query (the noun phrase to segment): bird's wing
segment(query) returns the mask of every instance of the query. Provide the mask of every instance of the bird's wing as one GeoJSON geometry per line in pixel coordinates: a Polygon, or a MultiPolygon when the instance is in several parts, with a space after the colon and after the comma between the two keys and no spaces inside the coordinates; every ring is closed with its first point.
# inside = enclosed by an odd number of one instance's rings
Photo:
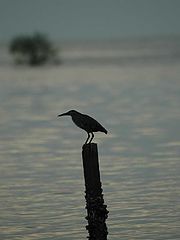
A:
{"type": "Polygon", "coordinates": [[[90,129],[89,130],[89,132],[99,132],[97,131],[103,132],[107,134],[107,130],[97,121],[93,118],[87,115],[84,115],[86,120],[86,128],[90,129]]]}
{"type": "Polygon", "coordinates": [[[72,119],[76,125],[80,128],[85,129],[83,130],[87,131],[87,126],[88,128],[86,120],[84,117],[84,115],[80,114],[82,115],[76,115],[76,117],[73,117],[72,115],[72,119]]]}

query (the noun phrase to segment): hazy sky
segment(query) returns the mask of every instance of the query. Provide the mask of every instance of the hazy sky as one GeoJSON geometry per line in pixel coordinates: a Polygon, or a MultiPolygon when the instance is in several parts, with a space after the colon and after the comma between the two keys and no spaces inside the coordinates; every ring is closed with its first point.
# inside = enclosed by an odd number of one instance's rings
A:
{"type": "Polygon", "coordinates": [[[180,0],[0,0],[0,40],[7,40],[20,33],[27,33],[36,31],[40,31],[49,34],[50,37],[61,40],[88,39],[115,39],[123,37],[162,35],[168,35],[173,34],[180,35],[180,0]]]}

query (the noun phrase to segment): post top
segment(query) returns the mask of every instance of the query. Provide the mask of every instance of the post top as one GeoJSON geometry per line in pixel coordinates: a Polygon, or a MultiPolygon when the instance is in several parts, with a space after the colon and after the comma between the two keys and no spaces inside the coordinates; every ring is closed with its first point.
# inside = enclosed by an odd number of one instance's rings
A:
{"type": "Polygon", "coordinates": [[[87,143],[89,144],[84,144],[82,147],[83,151],[85,149],[90,149],[97,148],[97,143],[87,143]]]}

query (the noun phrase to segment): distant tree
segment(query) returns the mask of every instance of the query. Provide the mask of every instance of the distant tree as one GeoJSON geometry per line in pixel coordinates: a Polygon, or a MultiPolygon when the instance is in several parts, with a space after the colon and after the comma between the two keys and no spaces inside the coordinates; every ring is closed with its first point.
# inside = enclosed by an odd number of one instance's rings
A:
{"type": "Polygon", "coordinates": [[[16,63],[34,65],[41,65],[49,61],[56,60],[57,60],[56,55],[56,51],[52,44],[46,36],[46,35],[39,33],[35,33],[31,36],[27,35],[21,35],[16,37],[11,41],[9,46],[9,50],[12,55],[14,55],[16,63]]]}

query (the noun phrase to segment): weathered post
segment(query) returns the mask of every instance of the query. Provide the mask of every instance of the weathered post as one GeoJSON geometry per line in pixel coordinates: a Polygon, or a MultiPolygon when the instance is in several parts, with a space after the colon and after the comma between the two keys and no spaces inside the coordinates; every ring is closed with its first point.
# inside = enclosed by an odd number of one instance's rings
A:
{"type": "Polygon", "coordinates": [[[105,222],[108,216],[107,205],[104,204],[104,202],[101,185],[100,176],[98,157],[98,153],[97,144],[93,143],[88,143],[90,144],[84,144],[83,147],[82,151],[83,165],[84,170],[85,188],[85,195],[86,203],[87,215],[86,219],[88,220],[88,224],[86,227],[87,231],[88,229],[89,234],[88,238],[91,240],[107,240],[108,230],[107,232],[107,227],[105,222]]]}

